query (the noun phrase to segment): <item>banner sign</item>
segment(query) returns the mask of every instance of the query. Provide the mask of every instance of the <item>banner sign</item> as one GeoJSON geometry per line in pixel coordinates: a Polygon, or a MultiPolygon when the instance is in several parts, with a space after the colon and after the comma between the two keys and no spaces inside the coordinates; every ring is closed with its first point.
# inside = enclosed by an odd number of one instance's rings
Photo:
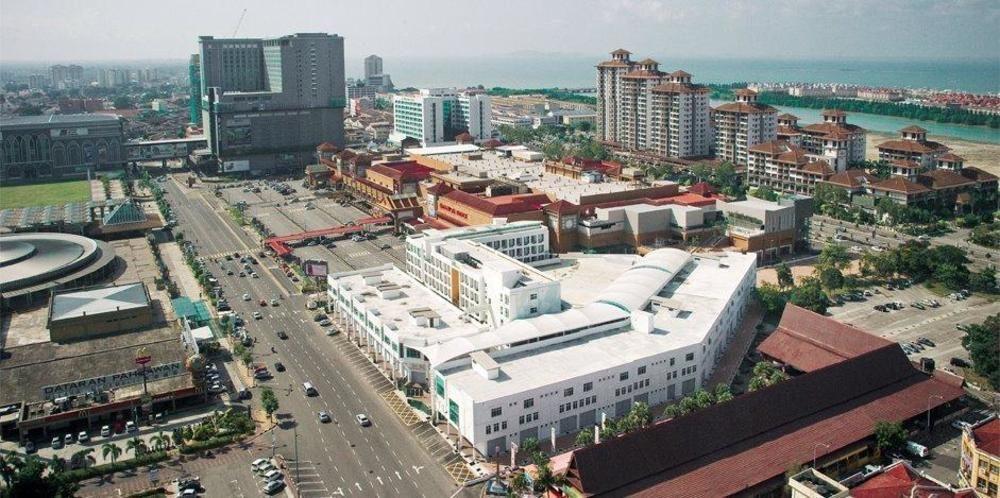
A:
{"type": "MultiPolygon", "coordinates": [[[[82,395],[97,391],[103,391],[143,383],[143,375],[141,370],[131,370],[126,372],[112,374],[42,387],[41,392],[43,399],[50,400],[67,396],[82,395]]],[[[151,382],[161,379],[183,375],[185,371],[183,362],[172,362],[174,363],[161,364],[146,368],[146,379],[151,382]]]]}

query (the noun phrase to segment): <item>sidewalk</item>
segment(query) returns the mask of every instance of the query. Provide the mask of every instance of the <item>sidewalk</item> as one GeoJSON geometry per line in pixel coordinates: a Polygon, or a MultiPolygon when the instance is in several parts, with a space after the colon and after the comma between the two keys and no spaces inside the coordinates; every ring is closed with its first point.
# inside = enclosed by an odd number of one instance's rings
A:
{"type": "MultiPolygon", "coordinates": [[[[69,460],[72,455],[79,451],[94,448],[92,455],[98,465],[111,462],[110,458],[105,459],[102,453],[102,446],[107,443],[114,443],[123,451],[118,460],[130,458],[131,454],[125,454],[125,445],[133,436],[125,433],[115,434],[110,437],[101,437],[99,433],[100,427],[95,427],[91,432],[90,441],[86,443],[73,443],[55,451],[47,444],[37,449],[36,455],[42,459],[49,460],[55,455],[69,460]]],[[[212,414],[214,410],[224,410],[228,408],[222,403],[218,402],[179,413],[167,418],[165,423],[153,425],[140,425],[137,437],[148,442],[151,437],[160,433],[172,436],[172,432],[175,428],[197,422],[212,414]]],[[[16,441],[2,441],[0,445],[0,449],[7,451],[23,454],[23,448],[18,446],[16,441]]]]}
{"type": "Polygon", "coordinates": [[[202,290],[189,267],[185,264],[183,254],[179,245],[175,241],[159,244],[160,252],[163,260],[170,272],[172,279],[177,283],[182,295],[195,299],[202,295],[202,290]]]}

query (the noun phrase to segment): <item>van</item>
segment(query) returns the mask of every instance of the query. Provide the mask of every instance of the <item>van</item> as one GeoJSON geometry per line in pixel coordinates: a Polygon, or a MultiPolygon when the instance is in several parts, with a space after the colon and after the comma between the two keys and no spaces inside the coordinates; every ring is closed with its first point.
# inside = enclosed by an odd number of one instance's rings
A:
{"type": "Polygon", "coordinates": [[[929,456],[929,452],[928,448],[913,441],[907,441],[905,447],[907,451],[913,455],[921,458],[925,458],[929,456]]]}
{"type": "Polygon", "coordinates": [[[305,382],[303,383],[303,387],[304,393],[308,396],[314,396],[318,395],[318,392],[314,386],[309,382],[305,382]]]}

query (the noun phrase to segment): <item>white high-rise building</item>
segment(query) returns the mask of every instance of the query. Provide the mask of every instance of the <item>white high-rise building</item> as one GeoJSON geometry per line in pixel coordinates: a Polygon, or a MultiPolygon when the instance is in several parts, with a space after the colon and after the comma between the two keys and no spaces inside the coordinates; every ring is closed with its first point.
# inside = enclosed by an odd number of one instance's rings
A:
{"type": "Polygon", "coordinates": [[[393,96],[394,131],[389,140],[400,144],[406,137],[418,140],[423,147],[455,142],[457,135],[467,132],[474,141],[486,140],[492,137],[492,114],[490,97],[484,93],[463,91],[452,88],[423,89],[416,93],[393,96]]]}
{"type": "Polygon", "coordinates": [[[617,49],[612,55],[612,60],[598,64],[597,129],[598,137],[627,150],[651,152],[661,156],[689,157],[709,154],[712,141],[710,122],[709,88],[692,84],[690,74],[679,70],[668,74],[659,70],[659,63],[648,58],[638,62],[631,61],[629,52],[617,49]]]}
{"type": "Polygon", "coordinates": [[[773,107],[757,102],[757,93],[747,88],[735,91],[736,101],[721,105],[713,110],[712,116],[715,138],[715,154],[718,159],[730,162],[738,166],[746,166],[748,162],[748,150],[754,145],[775,140],[777,136],[777,110],[773,107]]]}

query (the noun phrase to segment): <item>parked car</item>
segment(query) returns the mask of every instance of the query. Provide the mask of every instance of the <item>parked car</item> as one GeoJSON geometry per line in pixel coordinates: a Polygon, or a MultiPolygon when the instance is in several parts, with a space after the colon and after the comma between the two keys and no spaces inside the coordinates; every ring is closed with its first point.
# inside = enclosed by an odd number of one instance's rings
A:
{"type": "Polygon", "coordinates": [[[284,372],[286,369],[284,365],[280,362],[276,362],[274,365],[275,370],[279,372],[284,372]]]}
{"type": "Polygon", "coordinates": [[[324,319],[317,323],[321,326],[324,327],[326,327],[332,325],[332,322],[328,319],[324,319]]]}
{"type": "Polygon", "coordinates": [[[250,301],[251,299],[251,297],[249,293],[244,293],[242,297],[243,301],[250,301]]]}
{"type": "Polygon", "coordinates": [[[955,357],[950,358],[950,364],[955,367],[966,368],[970,367],[972,365],[968,361],[961,358],[955,357]]]}
{"type": "Polygon", "coordinates": [[[84,443],[89,441],[90,440],[89,435],[86,431],[80,431],[77,436],[77,441],[81,443],[84,443]]]}
{"type": "Polygon", "coordinates": [[[278,306],[279,304],[279,302],[277,298],[272,298],[270,302],[270,305],[273,306],[278,306]]]}
{"type": "Polygon", "coordinates": [[[57,436],[52,439],[51,443],[51,447],[54,449],[59,449],[63,447],[63,440],[57,436]]]}
{"type": "Polygon", "coordinates": [[[26,454],[27,453],[33,453],[36,451],[36,447],[33,441],[27,441],[24,446],[26,454]]]}
{"type": "Polygon", "coordinates": [[[258,458],[251,462],[251,470],[256,471],[258,467],[262,466],[266,463],[270,463],[270,460],[265,458],[258,458]]]}
{"type": "Polygon", "coordinates": [[[126,424],[125,429],[126,427],[126,433],[136,433],[138,432],[138,428],[135,422],[131,421],[127,421],[126,424]]]}
{"type": "Polygon", "coordinates": [[[315,322],[319,322],[324,320],[328,318],[327,317],[326,315],[321,313],[317,313],[319,314],[314,315],[313,319],[315,322]]]}
{"type": "Polygon", "coordinates": [[[269,495],[273,495],[277,493],[283,489],[285,485],[284,480],[274,480],[272,481],[267,481],[265,485],[261,489],[262,493],[269,495]]]}
{"type": "Polygon", "coordinates": [[[109,437],[112,435],[112,431],[110,426],[108,425],[103,425],[100,432],[101,437],[109,437]]]}
{"type": "Polygon", "coordinates": [[[283,330],[279,331],[276,334],[279,339],[284,340],[288,339],[288,334],[283,330]]]}
{"type": "Polygon", "coordinates": [[[255,311],[254,313],[253,311],[253,317],[255,320],[259,320],[262,319],[262,315],[259,311],[255,311]]]}

